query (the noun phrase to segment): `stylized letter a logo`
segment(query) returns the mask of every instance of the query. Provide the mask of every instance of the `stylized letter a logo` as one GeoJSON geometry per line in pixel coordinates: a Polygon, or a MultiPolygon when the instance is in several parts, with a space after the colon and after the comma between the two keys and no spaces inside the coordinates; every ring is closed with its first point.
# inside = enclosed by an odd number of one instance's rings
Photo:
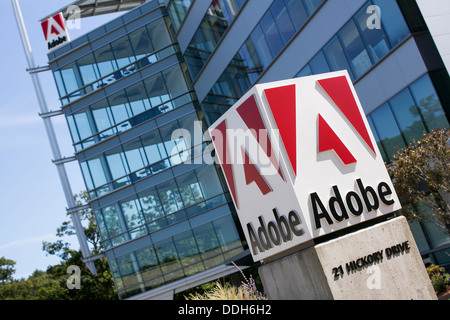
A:
{"type": "Polygon", "coordinates": [[[65,33],[65,29],[63,17],[61,13],[59,13],[50,18],[46,20],[44,20],[41,24],[41,26],[43,30],[46,41],[49,41],[49,38],[51,38],[55,36],[59,36],[61,33],[65,33]]]}

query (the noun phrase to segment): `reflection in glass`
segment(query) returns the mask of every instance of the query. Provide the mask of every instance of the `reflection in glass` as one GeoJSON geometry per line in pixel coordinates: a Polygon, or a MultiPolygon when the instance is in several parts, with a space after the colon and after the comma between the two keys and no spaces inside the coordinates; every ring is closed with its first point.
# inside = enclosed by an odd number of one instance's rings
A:
{"type": "Polygon", "coordinates": [[[411,92],[414,98],[422,116],[428,131],[430,131],[436,128],[440,129],[443,128],[448,128],[449,124],[439,98],[428,74],[427,74],[410,86],[411,92]]]}
{"type": "Polygon", "coordinates": [[[140,270],[143,280],[148,280],[157,277],[161,276],[161,270],[159,266],[155,250],[152,246],[147,248],[144,248],[136,251],[135,253],[140,270]]]}
{"type": "Polygon", "coordinates": [[[356,19],[358,26],[361,31],[361,35],[364,39],[366,43],[367,48],[375,64],[377,62],[389,52],[390,46],[387,38],[383,29],[368,29],[367,25],[367,21],[370,16],[367,12],[367,8],[372,4],[368,2],[368,4],[364,6],[356,16],[356,19]]]}
{"type": "Polygon", "coordinates": [[[173,26],[176,33],[177,32],[190,6],[192,1],[190,0],[171,0],[168,6],[168,12],[172,22],[173,22],[173,26]]]}
{"type": "Polygon", "coordinates": [[[405,147],[405,143],[389,106],[390,105],[386,103],[375,111],[371,113],[371,117],[374,125],[379,135],[382,144],[388,156],[389,160],[392,160],[392,156],[401,148],[405,147]]]}
{"type": "Polygon", "coordinates": [[[244,1],[242,0],[214,0],[211,4],[202,20],[185,52],[184,56],[190,75],[194,80],[212,53],[233,19],[240,9],[244,1]]]}
{"type": "MultiPolygon", "coordinates": [[[[272,58],[276,56],[280,52],[284,45],[281,37],[277,27],[274,20],[269,10],[264,16],[261,20],[260,25],[272,55],[272,58]]],[[[274,3],[275,6],[278,3],[274,3]]]]}
{"type": "Polygon", "coordinates": [[[160,266],[163,274],[165,274],[164,278],[165,278],[166,282],[170,282],[184,275],[176,274],[174,271],[182,267],[181,266],[177,252],[174,244],[172,238],[167,239],[156,243],[154,245],[160,266]]]}
{"type": "Polygon", "coordinates": [[[142,68],[167,56],[175,52],[174,46],[168,47],[172,44],[172,40],[166,26],[164,18],[161,18],[129,34],[86,55],[54,72],[55,78],[61,98],[63,103],[71,102],[88,93],[113,83],[118,80],[131,74],[142,68]],[[69,94],[69,97],[62,98],[69,94]]]}
{"type": "Polygon", "coordinates": [[[353,20],[350,20],[339,33],[339,36],[342,41],[342,44],[345,51],[352,67],[355,77],[358,78],[366,72],[372,65],[370,58],[354,22],[353,20]]]}
{"type": "Polygon", "coordinates": [[[402,13],[396,1],[386,0],[372,0],[373,4],[379,6],[381,11],[381,21],[383,29],[386,33],[391,43],[391,46],[394,47],[407,37],[410,33],[410,32],[402,13]]]}
{"type": "Polygon", "coordinates": [[[389,101],[393,113],[395,117],[399,127],[405,139],[407,144],[411,143],[415,140],[420,140],[422,136],[426,131],[416,105],[410,94],[409,89],[406,89],[389,101]]]}
{"type": "Polygon", "coordinates": [[[143,82],[139,82],[125,89],[113,94],[106,99],[101,100],[82,110],[73,115],[67,117],[69,122],[69,127],[77,151],[103,140],[115,134],[126,131],[139,124],[171,110],[186,103],[192,99],[188,93],[189,88],[179,65],[176,65],[148,78],[143,82]],[[79,144],[78,141],[88,139],[79,144]]]}
{"type": "MultiPolygon", "coordinates": [[[[326,73],[331,71],[326,60],[324,55],[322,51],[320,51],[311,61],[309,65],[311,74],[317,74],[326,73]]],[[[307,70],[303,72],[307,73],[307,70]]]]}
{"type": "Polygon", "coordinates": [[[344,70],[348,70],[352,80],[354,79],[353,74],[342,47],[337,37],[335,37],[324,49],[325,55],[332,71],[344,70]]]}

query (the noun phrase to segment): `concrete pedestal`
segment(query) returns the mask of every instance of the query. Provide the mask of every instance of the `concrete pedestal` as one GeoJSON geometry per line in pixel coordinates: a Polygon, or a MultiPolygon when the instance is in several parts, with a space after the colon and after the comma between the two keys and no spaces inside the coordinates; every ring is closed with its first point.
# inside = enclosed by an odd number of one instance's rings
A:
{"type": "Polygon", "coordinates": [[[268,298],[272,300],[387,300],[437,300],[436,296],[408,224],[404,217],[399,217],[315,246],[264,265],[258,269],[268,298]]]}

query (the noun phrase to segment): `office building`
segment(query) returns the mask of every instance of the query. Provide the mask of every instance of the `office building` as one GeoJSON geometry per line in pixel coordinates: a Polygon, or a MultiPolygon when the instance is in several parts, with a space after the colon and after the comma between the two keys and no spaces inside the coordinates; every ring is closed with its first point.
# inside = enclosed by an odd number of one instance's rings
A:
{"type": "MultiPolygon", "coordinates": [[[[192,137],[207,128],[255,84],[345,69],[349,72],[385,161],[389,164],[395,151],[435,128],[448,128],[450,110],[449,75],[444,62],[445,55],[438,47],[415,0],[151,0],[130,2],[131,10],[100,27],[50,52],[48,56],[73,141],[76,157],[80,165],[104,247],[120,298],[146,299],[169,298],[178,292],[237,271],[229,262],[245,256],[247,247],[228,191],[219,167],[195,160],[199,155],[194,150],[207,148],[209,142],[172,134],[178,129],[186,129],[192,137]]],[[[425,258],[442,265],[449,263],[449,236],[428,222],[411,226],[419,247],[425,258]]],[[[96,8],[86,0],[76,1],[88,16],[118,10],[119,1],[99,1],[104,6],[96,8]]]]}

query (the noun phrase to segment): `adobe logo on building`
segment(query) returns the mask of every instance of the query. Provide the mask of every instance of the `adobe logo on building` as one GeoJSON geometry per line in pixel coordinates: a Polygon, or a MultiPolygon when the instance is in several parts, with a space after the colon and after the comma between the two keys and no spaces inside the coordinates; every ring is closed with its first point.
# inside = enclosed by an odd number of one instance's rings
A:
{"type": "Polygon", "coordinates": [[[222,168],[244,232],[255,261],[263,260],[313,239],[398,210],[401,206],[351,81],[346,70],[331,73],[257,85],[246,94],[226,113],[209,128],[218,159],[222,168]]]}
{"type": "Polygon", "coordinates": [[[50,51],[66,42],[70,41],[70,39],[62,12],[55,15],[41,22],[41,26],[48,46],[48,50],[50,51]]]}

